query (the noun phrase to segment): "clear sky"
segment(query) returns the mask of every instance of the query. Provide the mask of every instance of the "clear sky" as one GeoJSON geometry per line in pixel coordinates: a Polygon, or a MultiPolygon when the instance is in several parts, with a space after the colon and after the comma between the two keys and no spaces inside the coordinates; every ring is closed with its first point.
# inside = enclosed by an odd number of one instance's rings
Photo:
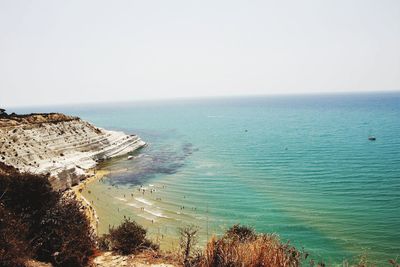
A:
{"type": "Polygon", "coordinates": [[[241,1],[141,0],[113,1],[93,0],[39,1],[0,0],[0,106],[31,105],[186,97],[236,95],[381,91],[400,90],[400,0],[345,0],[241,1]]]}

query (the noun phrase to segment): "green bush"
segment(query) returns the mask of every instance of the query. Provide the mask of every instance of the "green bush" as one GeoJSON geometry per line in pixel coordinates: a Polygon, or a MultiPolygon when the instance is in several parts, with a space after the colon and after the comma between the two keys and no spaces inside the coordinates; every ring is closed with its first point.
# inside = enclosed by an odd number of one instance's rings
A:
{"type": "Polygon", "coordinates": [[[111,249],[117,252],[126,255],[126,254],[135,253],[150,248],[158,251],[158,246],[156,245],[146,238],[147,231],[141,226],[134,221],[128,220],[130,219],[126,219],[123,223],[116,228],[110,228],[108,238],[111,245],[111,249]]]}

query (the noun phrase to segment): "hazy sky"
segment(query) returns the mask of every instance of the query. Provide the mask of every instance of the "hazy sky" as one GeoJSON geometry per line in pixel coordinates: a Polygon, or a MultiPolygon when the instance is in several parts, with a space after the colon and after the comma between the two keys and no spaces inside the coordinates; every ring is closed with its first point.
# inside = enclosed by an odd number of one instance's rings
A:
{"type": "Polygon", "coordinates": [[[34,1],[0,0],[0,106],[31,105],[86,102],[132,100],[179,97],[326,92],[378,91],[400,90],[400,0],[369,0],[261,1],[208,1],[174,0],[108,1],[97,0],[57,1],[34,1]]]}

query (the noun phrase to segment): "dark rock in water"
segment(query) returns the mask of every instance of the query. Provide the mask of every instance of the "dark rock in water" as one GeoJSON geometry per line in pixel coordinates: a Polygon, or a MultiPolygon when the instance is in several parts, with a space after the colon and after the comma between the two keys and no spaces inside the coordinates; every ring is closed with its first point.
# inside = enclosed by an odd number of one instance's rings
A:
{"type": "Polygon", "coordinates": [[[186,159],[192,155],[194,151],[198,151],[191,142],[186,142],[175,148],[167,147],[156,149],[147,149],[142,152],[142,156],[137,158],[133,161],[115,161],[112,167],[117,170],[126,168],[126,172],[119,172],[117,171],[108,175],[107,183],[111,184],[132,186],[144,184],[150,179],[155,177],[158,175],[172,175],[178,172],[185,164],[186,159]]]}

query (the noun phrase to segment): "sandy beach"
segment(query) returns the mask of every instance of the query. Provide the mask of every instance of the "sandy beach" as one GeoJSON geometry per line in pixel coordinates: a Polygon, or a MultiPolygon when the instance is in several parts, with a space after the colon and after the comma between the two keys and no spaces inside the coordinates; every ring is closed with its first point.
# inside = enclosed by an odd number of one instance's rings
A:
{"type": "Polygon", "coordinates": [[[85,207],[85,211],[86,215],[90,222],[90,224],[97,234],[98,234],[98,228],[99,218],[93,205],[82,195],[82,191],[90,184],[106,176],[109,172],[110,171],[105,170],[101,170],[91,169],[86,173],[91,174],[91,176],[81,182],[77,185],[74,186],[69,190],[68,191],[73,193],[78,201],[80,202],[83,207],[85,207]]]}
{"type": "Polygon", "coordinates": [[[84,209],[86,215],[90,222],[90,224],[97,236],[100,236],[108,232],[108,228],[117,226],[123,219],[128,218],[136,221],[147,228],[153,241],[161,245],[162,249],[166,251],[171,251],[178,248],[177,229],[179,223],[169,216],[160,215],[151,209],[160,192],[162,185],[153,185],[127,189],[127,188],[115,186],[105,186],[102,179],[107,179],[107,176],[112,172],[108,169],[99,167],[99,169],[90,169],[87,173],[89,177],[67,191],[66,194],[72,193],[72,197],[79,201],[84,209]],[[113,198],[101,192],[99,188],[103,189],[111,188],[107,190],[112,192],[113,198]],[[138,202],[137,205],[132,206],[132,201],[138,202]],[[148,213],[149,217],[143,216],[148,213]],[[118,194],[120,197],[113,196],[118,194]],[[176,222],[171,224],[172,220],[176,222]]]}

